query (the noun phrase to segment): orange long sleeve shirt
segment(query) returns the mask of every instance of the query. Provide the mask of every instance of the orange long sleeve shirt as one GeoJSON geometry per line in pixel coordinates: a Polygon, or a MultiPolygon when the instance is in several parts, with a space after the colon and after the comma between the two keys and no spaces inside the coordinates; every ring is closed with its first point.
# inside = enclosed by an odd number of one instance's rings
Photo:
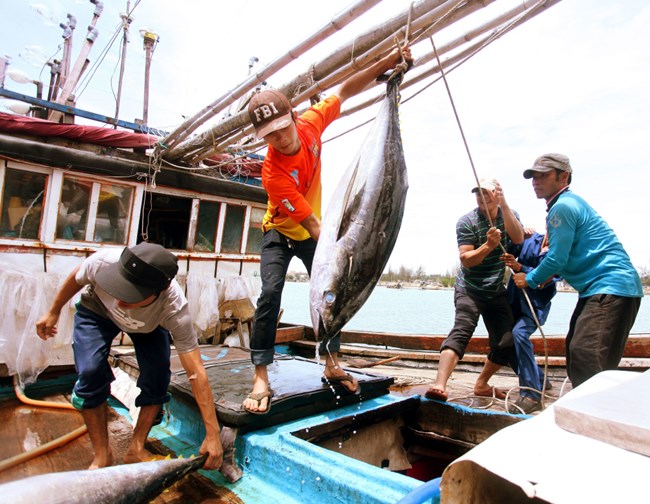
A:
{"type": "Polygon", "coordinates": [[[263,232],[274,228],[284,235],[294,240],[301,241],[311,238],[309,234],[299,223],[313,213],[321,220],[321,202],[322,196],[321,173],[321,135],[329,124],[340,115],[340,103],[338,97],[333,95],[306,110],[297,120],[297,130],[301,146],[300,151],[292,156],[286,156],[269,145],[262,169],[262,181],[268,195],[267,209],[262,226],[263,232]]]}

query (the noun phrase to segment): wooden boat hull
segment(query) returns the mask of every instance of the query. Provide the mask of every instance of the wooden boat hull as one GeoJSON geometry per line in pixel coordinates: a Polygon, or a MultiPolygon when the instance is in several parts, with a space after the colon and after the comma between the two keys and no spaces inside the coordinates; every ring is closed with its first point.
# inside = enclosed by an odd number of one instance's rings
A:
{"type": "MultiPolygon", "coordinates": [[[[437,366],[440,348],[447,335],[417,335],[344,330],[341,333],[341,355],[360,356],[382,359],[399,356],[402,363],[411,361],[426,365],[437,366]]],[[[532,335],[531,340],[538,364],[543,365],[547,354],[549,367],[560,368],[566,367],[565,350],[565,335],[546,335],[545,340],[539,335],[532,335]]],[[[620,368],[642,370],[650,368],[650,334],[631,334],[627,341],[620,368]]],[[[312,329],[308,326],[282,325],[277,332],[276,343],[289,343],[298,352],[313,355],[311,348],[315,345],[315,337],[312,329]]],[[[489,341],[487,336],[475,335],[469,341],[462,363],[482,365],[489,351],[489,341]]]]}

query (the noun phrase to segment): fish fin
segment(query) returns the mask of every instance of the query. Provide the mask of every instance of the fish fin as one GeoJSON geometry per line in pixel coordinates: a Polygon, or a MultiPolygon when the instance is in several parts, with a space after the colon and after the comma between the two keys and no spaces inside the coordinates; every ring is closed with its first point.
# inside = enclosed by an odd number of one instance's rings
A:
{"type": "Polygon", "coordinates": [[[356,191],[354,190],[359,172],[359,159],[355,164],[354,169],[347,187],[345,195],[342,201],[342,207],[343,209],[336,234],[337,238],[337,242],[341,237],[345,235],[354,217],[358,212],[361,201],[361,191],[356,191]],[[355,196],[351,195],[355,192],[355,196]]]}

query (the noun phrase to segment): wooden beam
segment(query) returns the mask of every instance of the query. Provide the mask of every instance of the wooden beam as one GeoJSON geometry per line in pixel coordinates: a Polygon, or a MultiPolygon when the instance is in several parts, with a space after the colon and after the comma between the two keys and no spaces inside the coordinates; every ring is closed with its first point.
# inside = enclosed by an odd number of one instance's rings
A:
{"type": "MultiPolygon", "coordinates": [[[[438,351],[447,335],[412,335],[351,331],[342,331],[341,336],[342,343],[352,343],[373,345],[413,350],[438,351]]],[[[629,337],[625,348],[624,357],[630,357],[639,358],[650,357],[650,334],[634,334],[629,337]]],[[[561,335],[547,335],[546,342],[549,355],[560,356],[565,356],[565,337],[561,335]]],[[[487,336],[477,336],[471,338],[466,350],[467,353],[478,353],[487,354],[489,350],[489,341],[487,336]]],[[[540,335],[531,336],[531,341],[536,355],[544,355],[544,342],[540,335]]]]}
{"type": "Polygon", "coordinates": [[[280,344],[287,343],[299,340],[304,339],[305,335],[305,326],[294,326],[292,327],[281,327],[277,329],[276,334],[275,340],[275,344],[280,344]]]}

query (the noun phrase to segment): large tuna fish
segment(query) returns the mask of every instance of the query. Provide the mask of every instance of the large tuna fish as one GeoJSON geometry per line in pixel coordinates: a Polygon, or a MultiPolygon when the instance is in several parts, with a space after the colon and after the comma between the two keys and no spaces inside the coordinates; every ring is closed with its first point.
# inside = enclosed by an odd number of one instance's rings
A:
{"type": "Polygon", "coordinates": [[[116,466],[93,470],[72,471],[39,475],[0,485],[0,500],[7,503],[18,504],[132,504],[149,502],[165,489],[190,472],[203,466],[206,457],[203,455],[198,458],[163,460],[116,466]]]}
{"type": "Polygon", "coordinates": [[[336,335],[366,301],[380,277],[393,249],[400,228],[408,186],[407,173],[401,139],[398,112],[398,79],[392,79],[388,82],[386,97],[372,128],[353,164],[340,181],[325,213],[311,271],[310,291],[311,320],[318,340],[328,340],[336,335]]]}

